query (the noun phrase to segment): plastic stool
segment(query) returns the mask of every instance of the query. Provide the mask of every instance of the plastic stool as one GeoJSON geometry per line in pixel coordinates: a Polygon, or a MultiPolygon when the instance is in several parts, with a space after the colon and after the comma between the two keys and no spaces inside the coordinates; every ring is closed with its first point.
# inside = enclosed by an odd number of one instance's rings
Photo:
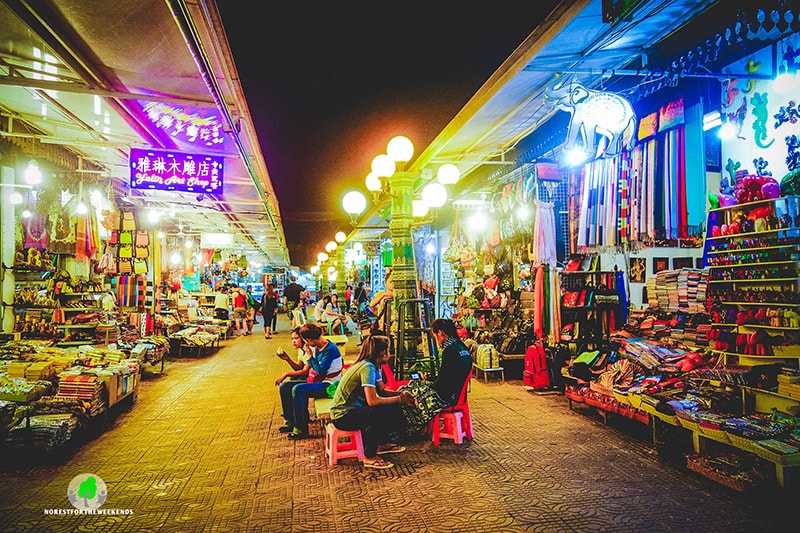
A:
{"type": "Polygon", "coordinates": [[[325,452],[328,457],[328,461],[330,465],[336,465],[340,459],[355,457],[360,460],[365,457],[361,430],[349,431],[341,430],[336,428],[333,423],[329,423],[326,427],[325,452]]]}
{"type": "Polygon", "coordinates": [[[472,439],[467,430],[469,423],[464,425],[464,417],[465,413],[458,411],[456,412],[443,412],[438,414],[432,421],[432,436],[434,444],[438,446],[441,438],[452,439],[455,444],[462,444],[465,438],[472,439]]]}

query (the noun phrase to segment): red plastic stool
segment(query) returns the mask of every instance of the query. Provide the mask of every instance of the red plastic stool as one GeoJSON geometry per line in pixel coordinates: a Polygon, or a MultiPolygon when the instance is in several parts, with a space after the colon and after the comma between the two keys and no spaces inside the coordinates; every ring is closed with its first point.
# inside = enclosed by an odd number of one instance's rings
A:
{"type": "Polygon", "coordinates": [[[336,428],[333,423],[329,423],[326,427],[325,451],[330,465],[336,465],[340,459],[355,457],[360,460],[365,457],[361,430],[349,431],[341,430],[336,428]]]}

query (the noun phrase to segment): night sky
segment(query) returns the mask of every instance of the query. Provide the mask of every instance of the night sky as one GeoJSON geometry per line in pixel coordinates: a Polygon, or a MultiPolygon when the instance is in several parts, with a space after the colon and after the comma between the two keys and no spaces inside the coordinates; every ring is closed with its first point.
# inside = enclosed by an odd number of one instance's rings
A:
{"type": "Polygon", "coordinates": [[[386,142],[395,135],[404,134],[414,142],[416,155],[420,154],[558,2],[554,1],[498,2],[470,6],[461,2],[391,3],[363,3],[364,9],[355,9],[352,2],[294,2],[266,7],[266,15],[255,15],[250,4],[222,0],[218,5],[273,186],[277,195],[292,264],[307,270],[337,230],[350,231],[349,218],[340,205],[345,192],[358,188],[368,197],[364,182],[374,156],[385,152],[386,142]],[[392,17],[384,12],[394,7],[405,10],[392,17]],[[422,9],[408,9],[419,4],[422,9]]]}

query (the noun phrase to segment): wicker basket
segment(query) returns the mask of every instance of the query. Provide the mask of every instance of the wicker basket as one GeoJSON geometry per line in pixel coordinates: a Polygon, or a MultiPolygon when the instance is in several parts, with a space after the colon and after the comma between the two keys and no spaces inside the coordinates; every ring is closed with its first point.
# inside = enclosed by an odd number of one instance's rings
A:
{"type": "Polygon", "coordinates": [[[708,468],[699,461],[700,455],[691,455],[687,457],[687,467],[691,470],[700,474],[716,482],[725,486],[741,492],[745,492],[755,488],[759,485],[741,479],[733,478],[724,475],[714,470],[708,468]]]}

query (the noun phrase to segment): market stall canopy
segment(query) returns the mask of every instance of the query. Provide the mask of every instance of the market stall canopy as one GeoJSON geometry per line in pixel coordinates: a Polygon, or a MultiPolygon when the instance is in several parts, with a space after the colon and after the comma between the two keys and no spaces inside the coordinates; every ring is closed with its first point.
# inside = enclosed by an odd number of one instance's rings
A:
{"type": "Polygon", "coordinates": [[[234,233],[234,251],[276,266],[290,265],[277,201],[218,12],[214,1],[148,0],[125,2],[55,0],[36,2],[2,0],[0,8],[0,136],[34,154],[45,155],[47,146],[58,145],[76,156],[77,168],[58,173],[53,179],[79,181],[108,187],[118,206],[135,206],[140,212],[153,208],[164,213],[158,227],[167,234],[198,234],[205,231],[234,233]],[[223,162],[222,188],[186,185],[183,190],[131,189],[130,152],[138,148],[215,157],[223,162]]]}
{"type": "MultiPolygon", "coordinates": [[[[740,42],[758,41],[752,46],[763,47],[798,29],[798,8],[772,0],[759,5],[740,0],[725,2],[714,0],[649,0],[608,2],[601,0],[570,0],[561,2],[509,57],[434,140],[409,166],[408,170],[419,175],[416,192],[435,179],[437,167],[451,162],[459,168],[462,178],[453,192],[475,204],[486,198],[488,192],[500,188],[493,178],[520,168],[519,147],[525,139],[548,123],[558,111],[545,97],[545,91],[559,73],[568,74],[590,89],[624,80],[623,86],[638,90],[653,90],[673,84],[677,77],[686,75],[714,77],[715,73],[703,69],[701,58],[721,52],[741,54],[740,42]],[[747,12],[747,23],[731,24],[731,19],[747,12]],[[616,15],[607,10],[616,5],[620,10],[616,15]]],[[[354,240],[375,240],[376,227],[388,217],[388,197],[377,201],[359,222],[365,229],[356,228],[348,238],[354,240]]],[[[452,199],[438,213],[439,219],[453,215],[452,199]]]]}

